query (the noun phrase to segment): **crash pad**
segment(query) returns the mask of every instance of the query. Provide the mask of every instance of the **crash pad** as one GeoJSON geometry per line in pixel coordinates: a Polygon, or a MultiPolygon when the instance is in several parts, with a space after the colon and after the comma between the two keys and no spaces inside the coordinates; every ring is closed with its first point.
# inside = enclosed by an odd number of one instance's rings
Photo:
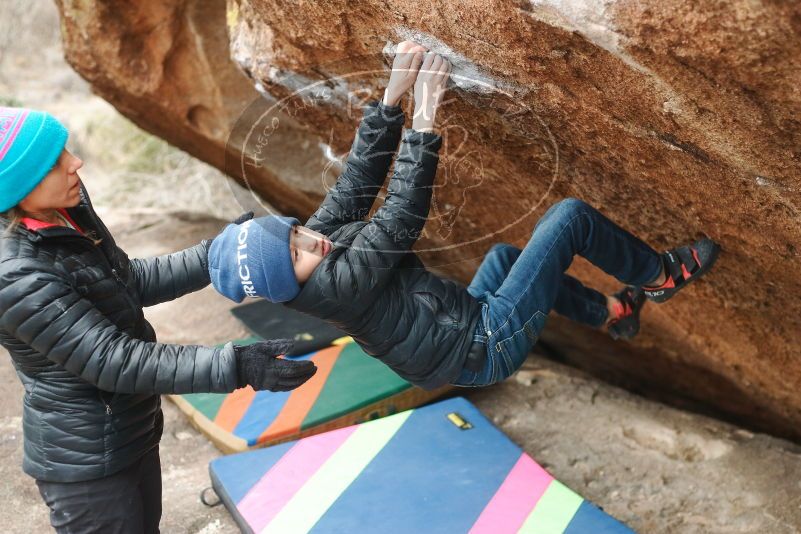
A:
{"type": "Polygon", "coordinates": [[[262,299],[253,302],[232,308],[231,313],[244,324],[253,335],[266,339],[286,338],[294,340],[295,346],[289,355],[303,355],[332,345],[335,340],[346,337],[346,333],[317,318],[299,312],[290,308],[262,299]]]}
{"type": "MultiPolygon", "coordinates": [[[[421,405],[445,393],[448,388],[427,391],[413,386],[402,379],[381,362],[366,354],[355,342],[346,342],[294,358],[298,360],[310,359],[317,365],[318,371],[310,380],[298,389],[288,392],[254,391],[250,386],[227,394],[200,393],[168,396],[199,430],[206,435],[223,452],[230,453],[282,442],[381,417],[421,405]]],[[[251,337],[233,342],[240,345],[254,343],[262,338],[251,337]]]]}
{"type": "Polygon", "coordinates": [[[559,482],[492,424],[473,405],[463,398],[454,398],[361,424],[266,448],[219,458],[209,464],[212,486],[244,532],[342,533],[347,532],[405,533],[414,532],[439,533],[570,533],[621,534],[633,531],[559,482]]]}

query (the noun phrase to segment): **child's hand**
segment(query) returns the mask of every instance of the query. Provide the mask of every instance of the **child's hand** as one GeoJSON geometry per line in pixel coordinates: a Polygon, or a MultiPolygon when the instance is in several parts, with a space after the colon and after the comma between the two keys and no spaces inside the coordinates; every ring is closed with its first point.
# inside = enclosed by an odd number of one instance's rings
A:
{"type": "Polygon", "coordinates": [[[415,108],[413,120],[413,129],[420,131],[432,131],[434,127],[434,119],[446,87],[451,70],[451,65],[449,61],[439,54],[428,52],[425,57],[419,71],[414,88],[415,108]]]}
{"type": "Polygon", "coordinates": [[[397,105],[401,98],[414,84],[426,49],[422,46],[412,41],[404,41],[398,44],[395,57],[393,63],[391,76],[383,98],[384,105],[391,106],[397,105]]]}

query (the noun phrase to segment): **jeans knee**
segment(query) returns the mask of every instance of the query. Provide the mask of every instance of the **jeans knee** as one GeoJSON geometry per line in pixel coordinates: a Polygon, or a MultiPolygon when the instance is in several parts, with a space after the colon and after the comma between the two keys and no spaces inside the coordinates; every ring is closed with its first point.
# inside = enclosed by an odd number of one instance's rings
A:
{"type": "Polygon", "coordinates": [[[551,222],[562,221],[566,222],[576,218],[576,216],[584,213],[588,213],[592,208],[584,201],[574,198],[568,197],[552,205],[541,220],[551,222]]]}
{"type": "Polygon", "coordinates": [[[576,198],[568,197],[558,202],[555,206],[559,212],[562,212],[566,214],[573,215],[586,211],[591,207],[585,202],[576,198]]]}

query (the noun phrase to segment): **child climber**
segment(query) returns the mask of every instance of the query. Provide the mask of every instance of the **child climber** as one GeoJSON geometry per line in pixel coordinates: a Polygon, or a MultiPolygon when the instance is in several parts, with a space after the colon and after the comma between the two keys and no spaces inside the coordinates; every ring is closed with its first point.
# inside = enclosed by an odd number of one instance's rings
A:
{"type": "Polygon", "coordinates": [[[640,310],[646,298],[662,303],[707,271],[715,260],[719,249],[709,238],[660,254],[582,201],[568,198],[551,207],[539,222],[524,250],[503,244],[492,247],[468,288],[428,272],[411,248],[421,232],[428,214],[441,139],[433,130],[434,120],[451,68],[448,60],[412,42],[400,43],[383,101],[367,105],[344,171],[315,214],[302,227],[296,219],[271,215],[228,227],[214,240],[209,253],[210,278],[216,290],[238,303],[246,296],[259,296],[322,319],[347,332],[369,354],[383,361],[402,377],[421,387],[432,388],[447,384],[478,386],[502,381],[520,367],[535,342],[551,309],[581,323],[598,327],[606,325],[613,336],[629,338],[638,332],[640,310]],[[577,253],[629,286],[609,298],[564,273],[577,253]],[[401,144],[384,204],[369,221],[365,220],[390,168],[399,140],[401,144]],[[414,85],[415,106],[412,127],[401,135],[405,117],[398,103],[404,93],[414,85]]]}

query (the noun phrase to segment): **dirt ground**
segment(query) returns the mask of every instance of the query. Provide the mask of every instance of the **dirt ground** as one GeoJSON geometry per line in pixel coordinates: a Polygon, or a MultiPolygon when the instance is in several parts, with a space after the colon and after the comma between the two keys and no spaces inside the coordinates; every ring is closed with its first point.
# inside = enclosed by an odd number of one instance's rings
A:
{"type": "MultiPolygon", "coordinates": [[[[557,478],[638,531],[646,533],[801,533],[801,446],[747,431],[715,420],[669,408],[605,384],[582,373],[533,355],[521,371],[505,383],[487,389],[460,391],[557,478]]],[[[134,258],[175,251],[213,235],[225,222],[206,213],[232,218],[242,212],[220,174],[185,158],[182,154],[157,145],[154,153],[149,138],[125,125],[126,139],[145,148],[140,159],[158,159],[160,168],[130,161],[130,146],[119,142],[119,135],[98,134],[98,125],[121,120],[107,104],[93,95],[61,58],[56,31],[28,32],[37,43],[18,38],[0,42],[0,99],[49,110],[69,123],[72,147],[88,161],[81,176],[118,243],[134,258]]],[[[165,533],[225,533],[238,531],[224,507],[206,508],[197,496],[210,483],[206,466],[220,453],[182,417],[173,404],[164,400],[165,430],[161,448],[164,512],[161,527],[165,533]]],[[[0,455],[0,523],[6,532],[48,532],[48,515],[33,481],[22,473],[21,403],[23,391],[6,352],[0,351],[0,455]]],[[[228,311],[232,304],[208,288],[175,301],[146,310],[162,342],[215,344],[247,334],[228,311]]],[[[9,0],[24,17],[14,19],[17,31],[33,27],[58,28],[50,2],[36,2],[37,11],[25,0],[9,0]]]]}

